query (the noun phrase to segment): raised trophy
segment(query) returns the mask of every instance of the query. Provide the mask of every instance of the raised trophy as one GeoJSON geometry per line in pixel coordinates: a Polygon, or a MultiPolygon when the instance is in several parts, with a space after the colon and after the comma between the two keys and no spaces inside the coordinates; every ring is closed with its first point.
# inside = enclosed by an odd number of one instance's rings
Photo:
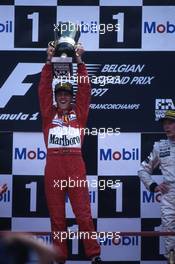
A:
{"type": "Polygon", "coordinates": [[[68,76],[72,75],[73,69],[72,67],[73,59],[75,55],[75,46],[78,42],[80,35],[80,30],[78,25],[70,22],[60,22],[54,30],[54,41],[49,42],[48,46],[49,45],[53,46],[55,49],[55,55],[53,56],[51,61],[53,64],[54,78],[58,78],[62,76],[68,76]]]}

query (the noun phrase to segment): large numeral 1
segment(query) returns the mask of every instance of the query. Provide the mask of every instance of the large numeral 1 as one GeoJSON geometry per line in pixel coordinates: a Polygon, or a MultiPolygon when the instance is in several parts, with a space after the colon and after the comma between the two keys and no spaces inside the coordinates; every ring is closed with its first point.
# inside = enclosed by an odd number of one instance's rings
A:
{"type": "Polygon", "coordinates": [[[26,189],[30,189],[30,211],[32,212],[36,212],[37,195],[37,184],[36,182],[32,182],[30,183],[25,185],[26,189]]]}
{"type": "MultiPolygon", "coordinates": [[[[78,255],[78,239],[76,238],[74,239],[72,239],[72,254],[75,255],[73,254],[78,255]]],[[[73,232],[77,233],[78,231],[78,225],[74,225],[68,228],[71,232],[73,232]]]]}
{"type": "Polygon", "coordinates": [[[117,32],[117,42],[124,42],[124,13],[119,13],[115,15],[114,14],[112,18],[115,20],[118,20],[119,28],[119,30],[117,32]]]}
{"type": "Polygon", "coordinates": [[[123,198],[122,200],[123,194],[123,184],[124,183],[120,182],[117,184],[112,186],[111,189],[115,189],[116,191],[116,212],[123,212],[123,198]]]}
{"type": "Polygon", "coordinates": [[[32,19],[32,42],[38,42],[39,38],[39,13],[37,12],[35,12],[31,14],[28,14],[27,19],[32,19]]]}

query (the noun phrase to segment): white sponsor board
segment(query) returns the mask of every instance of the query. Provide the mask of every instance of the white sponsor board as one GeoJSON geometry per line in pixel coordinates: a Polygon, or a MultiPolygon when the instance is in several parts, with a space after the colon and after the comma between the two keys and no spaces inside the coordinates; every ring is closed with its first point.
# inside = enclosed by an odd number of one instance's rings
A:
{"type": "Polygon", "coordinates": [[[131,0],[133,1],[129,0],[109,0],[111,1],[107,0],[100,0],[100,6],[142,6],[143,2],[143,0],[131,0]]]}
{"type": "MultiPolygon", "coordinates": [[[[93,218],[97,218],[97,211],[98,199],[98,176],[87,176],[87,180],[89,188],[89,192],[90,200],[91,210],[92,216],[93,218]],[[94,184],[96,183],[96,185],[94,184]]],[[[67,196],[66,201],[66,217],[69,218],[73,218],[75,217],[73,212],[72,209],[69,198],[67,196]]],[[[76,182],[75,183],[76,185],[76,182]]]]}
{"type": "Polygon", "coordinates": [[[12,6],[0,6],[0,43],[0,50],[9,50],[13,49],[14,43],[14,7],[12,6]]]}
{"type": "MultiPolygon", "coordinates": [[[[57,9],[57,25],[59,21],[75,23],[80,26],[81,36],[80,40],[84,45],[86,50],[92,50],[90,51],[98,50],[99,40],[99,30],[96,30],[96,25],[98,29],[99,27],[99,7],[95,6],[58,6],[57,9]]],[[[100,30],[103,31],[103,29],[101,26],[100,30]]]]}
{"type": "Polygon", "coordinates": [[[16,218],[12,218],[12,231],[25,232],[49,232],[51,231],[50,226],[50,219],[48,218],[32,218],[34,217],[29,218],[21,217],[23,218],[17,217],[16,218]]]}
{"type": "Polygon", "coordinates": [[[119,175],[124,176],[133,175],[137,175],[138,168],[140,164],[140,141],[141,141],[140,137],[140,133],[120,133],[119,135],[115,134],[107,135],[106,133],[106,136],[102,138],[98,135],[98,175],[110,175],[115,175],[113,176],[119,175]]]}
{"type": "MultiPolygon", "coordinates": [[[[141,185],[141,194],[140,192],[141,198],[140,196],[141,202],[141,217],[144,218],[159,218],[161,217],[160,213],[160,209],[161,195],[160,193],[152,193],[145,188],[145,187],[142,182],[141,185]]],[[[155,175],[157,176],[152,176],[153,180],[158,184],[160,184],[163,180],[163,176],[161,175],[155,175]]]]}
{"type": "Polygon", "coordinates": [[[142,29],[142,48],[145,50],[174,50],[175,34],[175,22],[174,18],[175,10],[175,6],[144,6],[143,10],[142,29]]]}
{"type": "Polygon", "coordinates": [[[46,158],[46,150],[44,142],[44,138],[42,133],[32,133],[17,132],[13,133],[13,174],[18,175],[44,175],[45,162],[46,158]]]}
{"type": "MultiPolygon", "coordinates": [[[[130,261],[135,260],[140,260],[140,237],[136,236],[121,236],[119,240],[115,239],[115,240],[107,238],[104,242],[102,241],[101,243],[102,255],[101,255],[103,260],[106,261],[124,261],[128,260],[130,261]]],[[[140,219],[136,219],[134,218],[130,219],[122,218],[115,220],[117,219],[112,219],[108,218],[108,224],[106,224],[106,219],[97,219],[97,224],[98,232],[119,232],[123,231],[127,232],[132,231],[132,232],[137,231],[135,232],[140,231],[140,219]]]]}

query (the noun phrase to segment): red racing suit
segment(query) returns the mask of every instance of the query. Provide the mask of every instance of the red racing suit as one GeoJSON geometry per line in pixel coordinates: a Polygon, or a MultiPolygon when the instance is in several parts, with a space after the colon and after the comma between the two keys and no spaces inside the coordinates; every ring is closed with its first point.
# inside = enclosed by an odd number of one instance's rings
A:
{"type": "MultiPolygon", "coordinates": [[[[58,247],[59,252],[61,252],[61,258],[63,261],[67,259],[68,254],[67,249],[67,240],[61,241],[55,233],[67,231],[65,212],[65,205],[66,193],[68,194],[77,223],[79,226],[79,231],[94,232],[94,227],[91,214],[89,193],[87,185],[82,187],[76,186],[74,188],[67,186],[65,188],[61,188],[58,182],[69,180],[73,180],[76,182],[79,180],[86,180],[86,174],[85,167],[81,152],[81,148],[83,139],[83,134],[81,128],[85,128],[88,115],[91,91],[85,64],[78,64],[78,88],[75,106],[71,106],[66,112],[53,106],[53,102],[52,81],[53,77],[51,65],[46,64],[42,70],[39,88],[39,97],[43,126],[44,138],[47,149],[47,154],[44,180],[46,197],[49,212],[51,220],[51,224],[52,236],[54,245],[58,247]],[[81,76],[85,77],[83,82],[80,80],[81,76]]],[[[92,239],[83,239],[86,256],[90,258],[100,255],[100,247],[96,240],[92,239]]]]}

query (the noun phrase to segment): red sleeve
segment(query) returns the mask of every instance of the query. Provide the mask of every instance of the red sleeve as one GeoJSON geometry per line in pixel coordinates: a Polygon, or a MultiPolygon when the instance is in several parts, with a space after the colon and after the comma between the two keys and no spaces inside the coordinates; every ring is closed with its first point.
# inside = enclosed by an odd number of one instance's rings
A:
{"type": "Polygon", "coordinates": [[[39,86],[39,97],[40,107],[42,118],[44,128],[48,123],[52,117],[54,112],[53,100],[52,83],[53,76],[52,71],[52,65],[46,64],[45,64],[42,70],[41,75],[39,86]]]}
{"type": "Polygon", "coordinates": [[[88,76],[87,70],[85,64],[79,64],[78,67],[78,89],[76,97],[76,106],[78,117],[79,120],[82,127],[84,127],[86,126],[87,116],[88,118],[89,107],[91,95],[91,89],[90,80],[88,76]]]}

